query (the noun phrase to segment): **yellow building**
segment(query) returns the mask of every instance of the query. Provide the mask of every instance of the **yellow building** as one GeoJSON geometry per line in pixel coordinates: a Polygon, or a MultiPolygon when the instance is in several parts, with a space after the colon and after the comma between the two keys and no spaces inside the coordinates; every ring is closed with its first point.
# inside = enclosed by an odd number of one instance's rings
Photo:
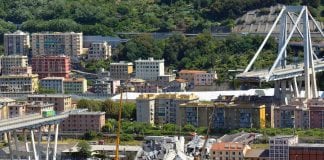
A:
{"type": "Polygon", "coordinates": [[[133,72],[133,63],[122,61],[118,62],[120,63],[110,63],[110,75],[112,79],[119,80],[127,80],[131,77],[130,76],[133,72]]]}
{"type": "Polygon", "coordinates": [[[225,104],[217,104],[216,102],[215,106],[216,108],[214,112],[213,126],[211,127],[216,128],[236,129],[239,128],[265,128],[266,120],[265,116],[266,116],[265,112],[266,106],[264,105],[258,105],[245,103],[231,104],[223,105],[225,104]]]}
{"type": "Polygon", "coordinates": [[[188,103],[180,104],[179,107],[177,115],[179,115],[179,117],[177,120],[177,125],[182,126],[189,124],[193,125],[197,127],[206,127],[208,126],[209,118],[213,112],[214,104],[211,102],[190,102],[192,103],[188,103]]]}
{"type": "Polygon", "coordinates": [[[153,124],[176,123],[179,116],[177,115],[179,106],[180,104],[185,103],[197,101],[199,99],[197,95],[191,94],[142,94],[136,99],[137,117],[137,121],[142,122],[149,123],[153,124]]]}
{"type": "Polygon", "coordinates": [[[0,94],[30,94],[35,93],[38,89],[38,75],[36,74],[25,74],[21,75],[9,75],[1,76],[0,79],[0,94]]]}
{"type": "Polygon", "coordinates": [[[7,106],[14,104],[16,101],[14,99],[3,97],[1,97],[0,100],[0,120],[3,119],[5,119],[9,117],[9,107],[7,106]]]}

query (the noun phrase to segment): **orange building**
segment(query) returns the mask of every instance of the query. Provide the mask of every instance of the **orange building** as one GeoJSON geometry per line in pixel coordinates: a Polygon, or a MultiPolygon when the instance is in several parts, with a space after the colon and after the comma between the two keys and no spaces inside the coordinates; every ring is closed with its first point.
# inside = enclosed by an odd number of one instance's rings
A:
{"type": "Polygon", "coordinates": [[[179,73],[179,77],[182,79],[184,79],[189,82],[189,86],[191,87],[198,86],[208,86],[213,84],[213,81],[217,79],[217,75],[216,72],[212,73],[208,73],[207,71],[195,70],[181,70],[179,73]]]}
{"type": "Polygon", "coordinates": [[[210,156],[212,160],[243,160],[247,150],[251,149],[249,146],[241,143],[233,142],[223,142],[219,143],[214,143],[211,148],[210,152],[210,156]]]}

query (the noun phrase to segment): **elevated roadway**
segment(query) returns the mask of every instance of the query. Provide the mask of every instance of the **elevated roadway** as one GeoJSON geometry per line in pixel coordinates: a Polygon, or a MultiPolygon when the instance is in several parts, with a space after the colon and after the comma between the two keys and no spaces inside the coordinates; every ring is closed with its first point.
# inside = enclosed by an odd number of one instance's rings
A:
{"type": "MultiPolygon", "coordinates": [[[[266,76],[269,76],[269,81],[274,81],[288,79],[296,77],[299,77],[304,75],[304,63],[297,63],[299,64],[287,65],[286,68],[282,68],[278,67],[279,68],[274,69],[273,73],[269,74],[269,70],[267,69],[260,70],[241,73],[236,76],[239,80],[247,82],[262,82],[266,81],[268,77],[266,76]]],[[[315,72],[319,72],[324,71],[324,59],[317,59],[319,60],[314,60],[314,62],[315,72]]]]}

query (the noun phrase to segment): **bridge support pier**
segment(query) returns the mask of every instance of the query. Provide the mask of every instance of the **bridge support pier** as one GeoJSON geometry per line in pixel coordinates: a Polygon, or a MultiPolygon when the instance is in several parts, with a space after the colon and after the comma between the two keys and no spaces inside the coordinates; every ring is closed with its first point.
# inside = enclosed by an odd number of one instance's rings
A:
{"type": "MultiPolygon", "coordinates": [[[[23,129],[23,133],[25,146],[26,148],[26,152],[30,152],[28,143],[27,138],[26,129],[23,129]]],[[[29,160],[31,160],[31,157],[29,156],[26,158],[29,160]]]]}
{"type": "Polygon", "coordinates": [[[31,141],[34,155],[35,160],[38,160],[38,157],[35,143],[34,137],[34,133],[33,129],[30,130],[31,136],[31,141]]]}
{"type": "MultiPolygon", "coordinates": [[[[18,143],[18,139],[17,135],[16,130],[13,131],[14,137],[15,147],[16,151],[19,151],[19,149],[18,146],[19,148],[18,143]]],[[[15,156],[20,160],[20,156],[19,155],[15,156]]]]}
{"type": "Polygon", "coordinates": [[[49,151],[51,139],[51,131],[52,125],[48,125],[48,137],[47,141],[46,154],[46,160],[49,160],[49,151]]]}
{"type": "Polygon", "coordinates": [[[59,123],[55,124],[55,134],[54,147],[53,156],[53,160],[56,160],[57,147],[58,133],[59,124],[57,124],[59,123]]]}
{"type": "Polygon", "coordinates": [[[6,133],[8,140],[8,144],[10,155],[10,159],[13,160],[14,159],[12,147],[11,140],[11,134],[9,131],[6,133]]]}

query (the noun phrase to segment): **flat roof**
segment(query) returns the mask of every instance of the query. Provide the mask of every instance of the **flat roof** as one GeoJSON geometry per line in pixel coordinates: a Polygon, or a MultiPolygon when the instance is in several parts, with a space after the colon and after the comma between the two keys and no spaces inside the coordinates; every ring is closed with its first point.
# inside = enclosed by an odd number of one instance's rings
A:
{"type": "Polygon", "coordinates": [[[46,77],[44,78],[40,79],[42,80],[64,80],[66,78],[62,77],[46,77]]]}
{"type": "Polygon", "coordinates": [[[262,157],[269,157],[269,150],[267,149],[250,149],[249,151],[248,149],[244,157],[252,158],[256,157],[254,158],[259,157],[257,158],[262,157]]]}
{"type": "MultiPolygon", "coordinates": [[[[115,145],[90,145],[91,149],[91,151],[115,151],[116,147],[115,145]]],[[[127,151],[136,152],[142,149],[142,147],[140,146],[119,146],[119,150],[122,151],[127,151]]],[[[69,149],[67,149],[61,152],[77,152],[78,150],[77,145],[69,149]]]]}
{"type": "Polygon", "coordinates": [[[70,115],[103,115],[106,113],[104,112],[92,112],[86,111],[84,112],[71,112],[70,115]]]}
{"type": "Polygon", "coordinates": [[[298,144],[294,144],[289,147],[302,147],[317,148],[324,148],[324,144],[319,144],[305,143],[296,143],[298,144]]]}
{"type": "Polygon", "coordinates": [[[71,95],[57,94],[29,94],[31,95],[27,95],[27,97],[46,97],[61,98],[66,98],[71,97],[71,95]]]}

